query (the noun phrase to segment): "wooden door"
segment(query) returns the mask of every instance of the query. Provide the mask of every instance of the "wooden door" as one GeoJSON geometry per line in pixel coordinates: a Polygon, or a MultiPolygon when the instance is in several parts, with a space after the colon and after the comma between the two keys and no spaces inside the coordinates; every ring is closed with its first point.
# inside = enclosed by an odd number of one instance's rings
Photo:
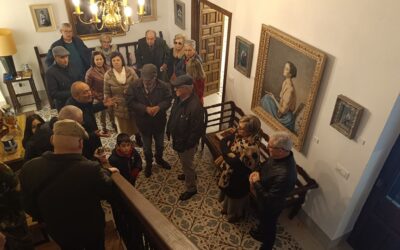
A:
{"type": "Polygon", "coordinates": [[[201,1],[200,3],[199,38],[199,42],[198,51],[203,61],[203,67],[206,73],[205,96],[218,92],[220,87],[221,58],[222,54],[223,43],[224,27],[224,14],[213,8],[201,1]]]}
{"type": "Polygon", "coordinates": [[[400,136],[399,136],[389,155],[379,176],[365,204],[353,230],[348,240],[351,246],[356,250],[362,250],[366,249],[371,250],[400,250],[400,136]]]}

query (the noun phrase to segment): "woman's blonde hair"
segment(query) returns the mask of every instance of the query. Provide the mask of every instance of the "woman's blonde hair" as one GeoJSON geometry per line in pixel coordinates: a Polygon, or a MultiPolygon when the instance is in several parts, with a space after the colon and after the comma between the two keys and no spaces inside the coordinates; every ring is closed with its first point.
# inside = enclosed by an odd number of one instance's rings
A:
{"type": "Polygon", "coordinates": [[[195,80],[205,79],[206,77],[206,75],[203,68],[201,63],[198,60],[194,59],[190,59],[186,65],[186,71],[188,75],[189,75],[195,80]]]}

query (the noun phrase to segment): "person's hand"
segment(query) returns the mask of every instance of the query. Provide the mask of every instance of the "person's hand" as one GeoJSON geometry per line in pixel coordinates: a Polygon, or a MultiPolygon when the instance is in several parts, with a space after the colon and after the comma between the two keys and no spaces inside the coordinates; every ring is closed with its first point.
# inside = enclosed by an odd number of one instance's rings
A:
{"type": "Polygon", "coordinates": [[[117,168],[113,167],[109,167],[108,170],[110,170],[111,173],[119,173],[119,170],[117,168]]]}
{"type": "Polygon", "coordinates": [[[161,65],[160,70],[161,71],[166,71],[167,69],[167,64],[163,63],[165,64],[161,65]]]}
{"type": "Polygon", "coordinates": [[[154,116],[159,112],[160,108],[159,106],[155,106],[151,108],[153,108],[152,112],[153,110],[153,116],[154,116]]]}
{"type": "Polygon", "coordinates": [[[259,172],[255,171],[256,172],[252,172],[249,177],[249,180],[250,184],[254,184],[255,182],[260,181],[260,177],[259,172]]]}
{"type": "Polygon", "coordinates": [[[152,107],[148,107],[150,106],[146,107],[146,113],[150,115],[151,116],[153,116],[152,113],[153,112],[152,109],[153,111],[152,107]]]}
{"type": "Polygon", "coordinates": [[[112,106],[116,105],[116,99],[115,97],[109,98],[111,97],[106,97],[103,101],[104,106],[108,107],[112,107],[112,106]]]}
{"type": "Polygon", "coordinates": [[[100,147],[96,149],[94,153],[94,157],[100,161],[100,163],[104,164],[108,163],[108,159],[106,157],[105,149],[102,147],[100,147]]]}
{"type": "Polygon", "coordinates": [[[108,132],[104,132],[101,130],[96,130],[95,133],[97,137],[107,137],[107,138],[111,136],[112,135],[108,132]]]}

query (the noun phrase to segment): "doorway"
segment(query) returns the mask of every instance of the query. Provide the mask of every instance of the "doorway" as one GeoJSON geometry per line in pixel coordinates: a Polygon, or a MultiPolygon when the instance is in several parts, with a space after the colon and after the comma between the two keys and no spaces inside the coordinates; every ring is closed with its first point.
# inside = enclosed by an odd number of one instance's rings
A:
{"type": "Polygon", "coordinates": [[[203,61],[203,67],[206,74],[206,79],[204,99],[205,105],[206,106],[222,102],[224,101],[226,80],[227,66],[229,47],[230,31],[231,27],[232,13],[216,5],[205,0],[192,0],[192,24],[191,31],[192,37],[198,45],[198,52],[203,61]]]}
{"type": "Polygon", "coordinates": [[[377,180],[360,214],[348,240],[349,244],[356,250],[366,249],[371,250],[378,250],[382,249],[389,250],[396,250],[400,249],[400,161],[400,135],[399,135],[388,157],[385,162],[377,180]]]}

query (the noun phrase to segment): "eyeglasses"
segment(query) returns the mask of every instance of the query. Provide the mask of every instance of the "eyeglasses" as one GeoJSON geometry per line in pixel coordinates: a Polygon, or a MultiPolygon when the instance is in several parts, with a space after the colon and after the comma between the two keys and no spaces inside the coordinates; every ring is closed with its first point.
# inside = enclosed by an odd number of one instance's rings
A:
{"type": "Polygon", "coordinates": [[[110,44],[112,42],[110,41],[101,41],[101,43],[110,44]]]}
{"type": "Polygon", "coordinates": [[[281,150],[285,150],[285,151],[287,150],[281,147],[274,147],[269,145],[266,147],[270,149],[281,150]]]}
{"type": "Polygon", "coordinates": [[[176,42],[175,40],[174,44],[176,45],[179,44],[177,45],[182,45],[182,42],[176,42]]]}

